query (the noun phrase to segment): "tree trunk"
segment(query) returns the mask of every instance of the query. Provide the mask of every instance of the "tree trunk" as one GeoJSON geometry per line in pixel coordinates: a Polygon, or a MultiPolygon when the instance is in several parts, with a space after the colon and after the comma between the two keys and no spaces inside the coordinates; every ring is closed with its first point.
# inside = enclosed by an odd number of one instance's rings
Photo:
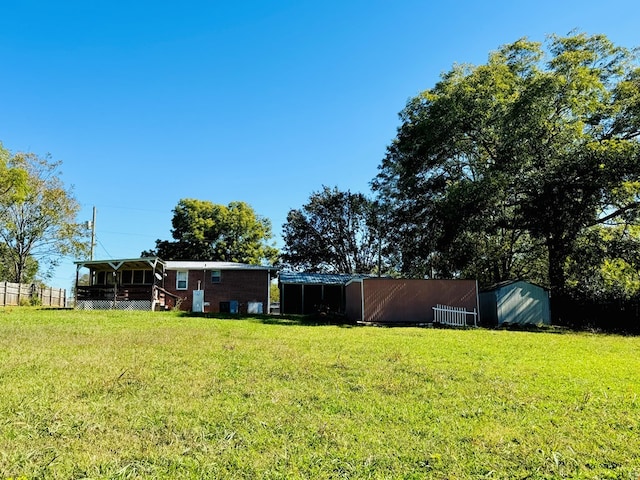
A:
{"type": "Polygon", "coordinates": [[[564,267],[567,257],[567,249],[551,240],[547,241],[549,263],[548,268],[549,279],[551,291],[553,295],[562,295],[565,293],[566,285],[566,279],[564,267]]]}
{"type": "Polygon", "coordinates": [[[23,266],[22,262],[19,259],[18,261],[14,261],[14,280],[12,280],[16,283],[22,283],[22,278],[23,266]]]}
{"type": "Polygon", "coordinates": [[[566,290],[566,277],[564,267],[567,257],[567,248],[561,244],[557,244],[549,239],[547,243],[549,261],[548,270],[551,293],[551,309],[552,323],[563,325],[568,324],[571,311],[566,307],[569,305],[566,290]]]}

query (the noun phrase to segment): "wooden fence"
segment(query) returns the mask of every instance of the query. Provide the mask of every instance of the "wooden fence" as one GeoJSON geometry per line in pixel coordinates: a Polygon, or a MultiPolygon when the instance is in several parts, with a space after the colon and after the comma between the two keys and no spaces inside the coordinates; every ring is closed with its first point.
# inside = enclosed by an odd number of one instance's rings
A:
{"type": "Polygon", "coordinates": [[[22,284],[7,282],[0,282],[0,306],[41,305],[39,306],[58,307],[62,308],[66,307],[66,290],[55,288],[38,286],[34,284],[22,284]]]}

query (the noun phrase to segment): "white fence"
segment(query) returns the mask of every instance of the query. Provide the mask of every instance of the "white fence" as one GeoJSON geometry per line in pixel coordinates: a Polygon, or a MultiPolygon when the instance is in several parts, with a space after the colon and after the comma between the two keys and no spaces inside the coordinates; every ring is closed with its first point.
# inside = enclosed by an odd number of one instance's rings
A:
{"type": "Polygon", "coordinates": [[[437,323],[452,326],[467,326],[467,316],[473,316],[473,326],[477,326],[477,313],[475,309],[472,312],[468,311],[463,307],[456,307],[438,304],[438,305],[432,308],[434,312],[434,322],[437,323]]]}
{"type": "Polygon", "coordinates": [[[55,307],[66,307],[66,290],[27,284],[12,283],[4,281],[0,283],[0,306],[37,305],[55,307]]]}

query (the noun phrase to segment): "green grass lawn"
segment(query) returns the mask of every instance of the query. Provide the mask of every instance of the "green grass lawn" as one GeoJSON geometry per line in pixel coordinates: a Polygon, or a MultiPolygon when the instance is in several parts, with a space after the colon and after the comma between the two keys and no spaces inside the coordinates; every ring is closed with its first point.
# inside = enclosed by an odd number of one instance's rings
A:
{"type": "Polygon", "coordinates": [[[286,320],[188,318],[175,313],[58,311],[15,308],[0,310],[0,478],[434,478],[597,478],[638,479],[640,469],[640,338],[607,335],[440,329],[309,326],[286,320]]]}

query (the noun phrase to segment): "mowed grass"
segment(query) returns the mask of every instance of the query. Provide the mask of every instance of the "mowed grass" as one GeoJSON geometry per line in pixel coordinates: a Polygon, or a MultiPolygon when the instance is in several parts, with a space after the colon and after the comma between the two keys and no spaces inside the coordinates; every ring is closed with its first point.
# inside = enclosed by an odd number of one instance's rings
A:
{"type": "Polygon", "coordinates": [[[311,478],[594,478],[638,479],[640,470],[640,338],[570,333],[558,334],[482,330],[309,326],[286,320],[188,318],[175,313],[55,311],[17,308],[0,310],[0,478],[311,478]]]}

